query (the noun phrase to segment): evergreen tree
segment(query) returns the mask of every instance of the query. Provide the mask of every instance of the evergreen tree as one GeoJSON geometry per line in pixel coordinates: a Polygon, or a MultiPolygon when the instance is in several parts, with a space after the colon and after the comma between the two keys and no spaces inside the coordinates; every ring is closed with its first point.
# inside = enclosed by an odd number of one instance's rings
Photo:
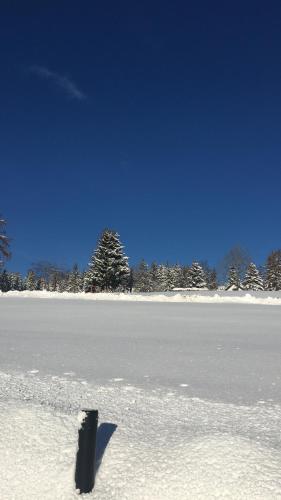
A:
{"type": "Polygon", "coordinates": [[[174,287],[177,288],[183,288],[184,286],[184,281],[183,268],[178,264],[175,265],[173,269],[174,277],[174,287]]]}
{"type": "Polygon", "coordinates": [[[11,288],[10,286],[10,282],[9,275],[5,269],[4,269],[0,275],[0,290],[3,292],[8,292],[11,288]]]}
{"type": "Polygon", "coordinates": [[[119,239],[119,235],[114,231],[106,228],[103,232],[99,240],[97,248],[94,253],[89,264],[89,268],[86,279],[86,287],[87,291],[95,291],[99,290],[104,291],[114,291],[118,289],[127,289],[130,270],[128,264],[128,259],[124,254],[122,245],[119,239]]]}
{"type": "Polygon", "coordinates": [[[168,290],[169,290],[169,278],[168,273],[169,275],[168,267],[162,264],[158,266],[156,274],[156,291],[164,292],[168,290]]]}
{"type": "Polygon", "coordinates": [[[268,256],[267,260],[266,269],[267,267],[266,278],[266,288],[269,290],[274,290],[276,291],[281,290],[281,250],[278,250],[273,252],[268,256]]]}
{"type": "Polygon", "coordinates": [[[191,283],[191,287],[194,288],[207,288],[206,276],[202,267],[198,262],[193,262],[191,267],[189,271],[189,275],[191,283]]]}
{"type": "Polygon", "coordinates": [[[177,266],[167,266],[167,290],[170,291],[174,289],[175,288],[180,287],[181,276],[180,275],[180,268],[177,264],[177,266]]]}
{"type": "Polygon", "coordinates": [[[151,263],[150,270],[151,283],[152,291],[156,291],[157,289],[157,282],[158,266],[156,262],[155,261],[151,263]]]}
{"type": "Polygon", "coordinates": [[[207,281],[208,289],[211,290],[215,290],[218,288],[217,277],[217,273],[215,269],[211,269],[208,274],[207,277],[207,281]]]}
{"type": "Polygon", "coordinates": [[[45,279],[43,277],[39,277],[37,280],[36,286],[36,290],[43,291],[48,289],[48,286],[45,279]]]}
{"type": "Polygon", "coordinates": [[[135,277],[134,276],[134,271],[131,267],[129,276],[128,281],[128,289],[130,293],[132,293],[132,289],[133,290],[135,277]]]}
{"type": "Polygon", "coordinates": [[[135,271],[134,276],[134,282],[135,280],[134,286],[134,290],[138,292],[150,292],[153,290],[153,286],[152,281],[150,270],[147,264],[143,259],[140,263],[135,271]]]}
{"type": "Polygon", "coordinates": [[[228,276],[228,280],[226,288],[230,288],[231,287],[238,289],[239,289],[240,285],[240,281],[238,273],[235,267],[233,266],[231,266],[229,270],[228,276]]]}
{"type": "Polygon", "coordinates": [[[19,291],[22,290],[22,282],[21,277],[19,273],[13,273],[13,272],[9,274],[10,285],[10,289],[13,290],[19,291]]]}
{"type": "Polygon", "coordinates": [[[10,273],[9,274],[10,290],[13,291],[18,290],[18,282],[16,273],[12,272],[10,273]]]}
{"type": "Polygon", "coordinates": [[[69,275],[68,280],[67,286],[66,290],[69,292],[76,293],[82,291],[82,280],[81,275],[79,271],[78,266],[77,264],[74,264],[72,271],[69,275]]]}
{"type": "Polygon", "coordinates": [[[176,284],[176,273],[174,267],[175,266],[171,266],[167,265],[167,285],[166,290],[169,291],[173,290],[175,288],[176,284]]]}
{"type": "Polygon", "coordinates": [[[257,268],[255,264],[254,263],[250,263],[246,272],[244,281],[243,282],[244,289],[257,291],[259,290],[263,290],[264,286],[263,281],[257,268]]]}
{"type": "Polygon", "coordinates": [[[190,272],[190,270],[191,268],[187,266],[184,266],[182,270],[183,278],[183,288],[191,288],[192,286],[192,278],[190,272]]]}
{"type": "Polygon", "coordinates": [[[56,291],[60,293],[68,291],[68,280],[66,278],[60,277],[57,279],[56,286],[56,291]]]}
{"type": "Polygon", "coordinates": [[[37,283],[37,279],[35,274],[32,270],[28,272],[26,279],[26,289],[30,291],[32,291],[36,290],[37,283]]]}

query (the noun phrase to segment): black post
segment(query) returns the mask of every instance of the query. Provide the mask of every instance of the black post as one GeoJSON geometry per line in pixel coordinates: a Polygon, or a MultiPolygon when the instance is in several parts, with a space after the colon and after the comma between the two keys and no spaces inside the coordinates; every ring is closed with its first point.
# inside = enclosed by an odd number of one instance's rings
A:
{"type": "Polygon", "coordinates": [[[95,464],[96,442],[98,419],[98,410],[82,410],[86,415],[79,430],[78,445],[78,449],[76,461],[75,481],[76,485],[76,489],[80,489],[80,493],[87,493],[91,492],[94,486],[95,478],[95,464]]]}

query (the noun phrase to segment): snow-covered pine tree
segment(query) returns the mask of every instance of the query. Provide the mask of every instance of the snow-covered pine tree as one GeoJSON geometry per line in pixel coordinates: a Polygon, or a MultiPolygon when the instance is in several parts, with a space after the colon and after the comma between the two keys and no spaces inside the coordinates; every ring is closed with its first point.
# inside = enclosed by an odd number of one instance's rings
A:
{"type": "Polygon", "coordinates": [[[169,279],[168,272],[169,274],[168,267],[162,264],[157,267],[156,280],[156,286],[155,290],[158,291],[163,292],[169,290],[169,279]]]}
{"type": "Polygon", "coordinates": [[[89,269],[86,278],[86,291],[114,291],[118,289],[123,290],[127,289],[128,279],[130,274],[130,270],[128,264],[128,260],[123,251],[123,247],[119,239],[118,233],[109,229],[105,229],[100,238],[96,249],[89,264],[89,269]]]}
{"type": "Polygon", "coordinates": [[[202,267],[198,262],[193,262],[190,268],[189,273],[192,288],[207,288],[206,276],[202,267]]]}
{"type": "Polygon", "coordinates": [[[267,269],[266,274],[266,287],[268,290],[272,290],[276,291],[281,290],[281,250],[278,250],[273,252],[268,256],[267,260],[266,269],[267,269]]]}
{"type": "Polygon", "coordinates": [[[66,292],[68,287],[68,281],[65,277],[59,276],[56,283],[56,287],[55,291],[59,292],[60,293],[66,292]]]}
{"type": "Polygon", "coordinates": [[[167,266],[167,290],[170,291],[179,286],[179,280],[180,282],[178,271],[179,266],[167,266]]]}
{"type": "Polygon", "coordinates": [[[130,294],[133,290],[135,277],[134,275],[134,271],[133,268],[130,268],[130,273],[128,279],[128,289],[130,292],[130,294]]]}
{"type": "Polygon", "coordinates": [[[240,281],[238,273],[235,267],[233,266],[232,265],[229,269],[228,276],[228,281],[226,287],[226,289],[239,289],[240,285],[240,281]]]}
{"type": "Polygon", "coordinates": [[[174,287],[178,288],[182,288],[184,287],[184,283],[183,268],[178,264],[177,264],[173,267],[174,277],[174,287]]]}
{"type": "Polygon", "coordinates": [[[146,262],[145,262],[143,258],[142,260],[136,269],[134,275],[134,290],[138,292],[150,292],[153,290],[153,286],[151,276],[150,270],[146,262]]]}
{"type": "Polygon", "coordinates": [[[182,269],[183,283],[182,287],[185,288],[191,288],[192,286],[192,281],[190,271],[191,268],[187,266],[184,266],[182,269]]]}
{"type": "Polygon", "coordinates": [[[215,290],[218,288],[217,277],[217,273],[215,269],[210,269],[207,276],[207,281],[208,289],[211,290],[215,290]]]}
{"type": "Polygon", "coordinates": [[[9,274],[10,285],[10,289],[13,290],[19,291],[22,289],[21,278],[20,274],[12,272],[12,273],[9,274]]]}
{"type": "Polygon", "coordinates": [[[155,261],[151,264],[150,268],[150,272],[152,288],[152,291],[156,291],[157,289],[157,280],[158,266],[156,262],[155,261]]]}
{"type": "Polygon", "coordinates": [[[167,280],[166,289],[167,291],[171,291],[176,285],[176,275],[174,269],[174,267],[167,264],[166,269],[167,267],[167,280]]]}
{"type": "Polygon", "coordinates": [[[250,263],[246,272],[245,277],[243,283],[244,288],[248,290],[252,290],[256,291],[260,290],[264,290],[264,286],[263,281],[257,268],[255,264],[254,263],[250,263]]]}
{"type": "Polygon", "coordinates": [[[30,291],[32,291],[36,290],[37,281],[36,276],[33,270],[32,270],[28,272],[26,279],[26,289],[30,291]]]}
{"type": "Polygon", "coordinates": [[[68,280],[67,287],[66,289],[68,292],[75,293],[82,291],[82,280],[80,272],[77,264],[74,264],[73,268],[69,275],[68,280]]]}
{"type": "Polygon", "coordinates": [[[48,286],[46,281],[44,277],[40,277],[37,279],[36,290],[43,291],[44,291],[48,290],[48,286]]]}
{"type": "Polygon", "coordinates": [[[9,276],[8,272],[4,269],[0,274],[0,290],[3,292],[7,292],[11,289],[9,276]]]}
{"type": "Polygon", "coordinates": [[[48,290],[51,292],[56,291],[60,291],[60,292],[64,291],[65,285],[66,287],[65,283],[61,284],[60,282],[65,280],[65,276],[58,270],[59,271],[55,270],[54,271],[52,274],[50,274],[48,285],[48,290]]]}

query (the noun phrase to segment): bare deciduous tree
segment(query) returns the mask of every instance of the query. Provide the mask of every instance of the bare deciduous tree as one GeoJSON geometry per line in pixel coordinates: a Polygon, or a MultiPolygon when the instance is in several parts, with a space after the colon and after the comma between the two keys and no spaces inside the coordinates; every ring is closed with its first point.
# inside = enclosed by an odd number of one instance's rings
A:
{"type": "Polygon", "coordinates": [[[221,279],[224,283],[229,272],[230,268],[234,268],[241,282],[248,267],[251,262],[251,258],[247,251],[243,248],[238,245],[233,247],[232,247],[219,264],[217,269],[221,279]]]}
{"type": "Polygon", "coordinates": [[[10,256],[9,243],[9,239],[6,235],[5,230],[6,221],[0,216],[0,265],[1,265],[3,261],[2,259],[5,258],[9,258],[10,256]]]}

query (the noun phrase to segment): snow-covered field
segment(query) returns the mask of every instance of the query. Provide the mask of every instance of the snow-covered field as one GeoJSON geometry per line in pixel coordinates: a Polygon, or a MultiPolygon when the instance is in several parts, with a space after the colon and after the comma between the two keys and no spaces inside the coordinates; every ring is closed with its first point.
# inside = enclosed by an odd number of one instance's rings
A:
{"type": "Polygon", "coordinates": [[[14,294],[0,297],[0,422],[0,500],[70,500],[78,497],[73,482],[79,410],[84,407],[98,408],[100,412],[100,426],[98,438],[98,469],[95,492],[83,497],[103,500],[230,499],[281,499],[281,306],[240,303],[187,303],[127,300],[87,300],[70,297],[66,300],[18,297],[14,294]]]}

